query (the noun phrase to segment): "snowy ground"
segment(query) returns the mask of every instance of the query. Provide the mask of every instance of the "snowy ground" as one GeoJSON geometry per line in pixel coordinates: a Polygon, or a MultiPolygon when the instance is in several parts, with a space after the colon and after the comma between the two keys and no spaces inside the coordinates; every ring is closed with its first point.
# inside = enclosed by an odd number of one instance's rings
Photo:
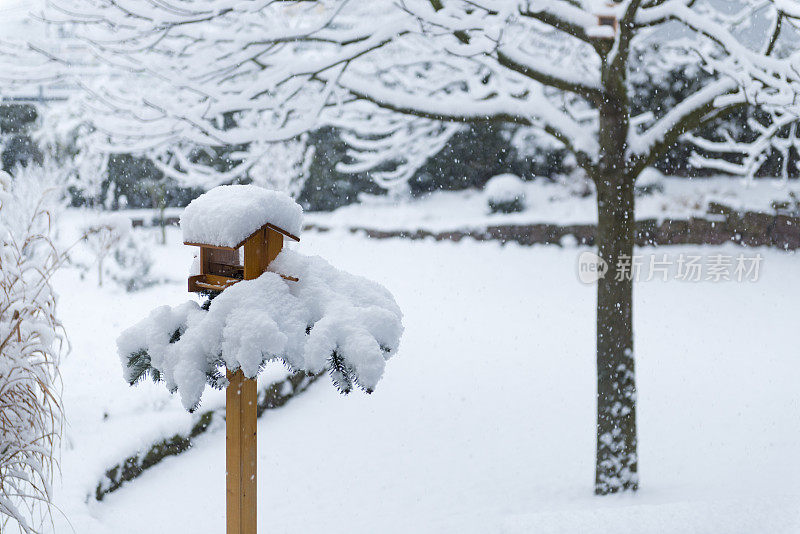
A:
{"type": "MultiPolygon", "coordinates": [[[[297,249],[327,257],[333,264],[377,280],[392,290],[405,313],[406,334],[374,395],[338,396],[327,379],[259,422],[259,531],[295,533],[452,532],[621,533],[795,533],[800,531],[800,359],[794,315],[800,296],[797,255],[764,249],[760,280],[749,283],[640,282],[635,289],[642,489],[637,496],[592,497],[594,438],[594,290],[578,281],[576,267],[581,248],[499,246],[495,243],[372,240],[334,232],[304,235],[297,249]]],[[[158,304],[185,301],[185,278],[191,251],[179,244],[179,231],[170,229],[168,247],[154,246],[158,274],[172,281],[131,295],[112,285],[98,291],[91,272],[82,281],[75,269],[62,272],[56,282],[73,350],[63,363],[65,402],[69,423],[62,461],[63,481],[56,486],[57,504],[69,520],[57,516],[55,532],[86,534],[162,532],[185,534],[224,532],[224,431],[206,433],[192,451],[167,460],[99,503],[88,497],[105,469],[144,445],[191,425],[192,419],[161,387],[145,384],[130,389],[123,381],[114,346],[116,334],[158,304]]],[[[659,248],[658,254],[738,254],[743,250],[732,246],[659,248]]],[[[222,396],[207,392],[203,406],[220,405],[222,396]]]]}

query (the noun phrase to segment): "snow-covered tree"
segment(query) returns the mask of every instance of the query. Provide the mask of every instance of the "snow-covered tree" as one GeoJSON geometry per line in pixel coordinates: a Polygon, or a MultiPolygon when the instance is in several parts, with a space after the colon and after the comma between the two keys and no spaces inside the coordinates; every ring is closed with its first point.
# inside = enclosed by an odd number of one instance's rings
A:
{"type": "Polygon", "coordinates": [[[51,240],[52,217],[63,190],[52,190],[39,169],[24,169],[13,179],[0,170],[0,532],[11,532],[16,528],[24,534],[40,533],[42,524],[48,518],[53,471],[61,425],[60,384],[58,366],[63,338],[61,325],[56,312],[56,299],[51,286],[51,276],[61,263],[62,258],[51,240]]]}
{"type": "Polygon", "coordinates": [[[35,137],[42,150],[61,167],[61,171],[69,176],[69,186],[83,198],[92,204],[102,204],[102,185],[106,177],[109,158],[109,148],[104,134],[93,127],[90,116],[85,113],[82,106],[83,96],[78,93],[65,101],[53,103],[41,109],[39,121],[35,137]]]}
{"type": "Polygon", "coordinates": [[[98,287],[102,287],[103,283],[104,261],[131,232],[131,220],[125,215],[117,213],[99,215],[95,220],[86,225],[83,229],[84,238],[89,248],[95,256],[98,279],[98,287]]]}
{"type": "MultiPolygon", "coordinates": [[[[464,123],[511,123],[561,144],[595,183],[599,215],[597,242],[600,257],[613,269],[634,251],[634,184],[638,176],[683,137],[698,146],[694,165],[743,176],[755,175],[769,150],[790,150],[794,142],[800,85],[797,24],[800,20],[800,4],[791,0],[530,0],[324,0],[314,1],[162,0],[158,2],[107,0],[57,0],[50,17],[83,22],[81,31],[94,52],[107,63],[142,76],[139,82],[110,84],[95,90],[97,110],[106,114],[105,126],[122,140],[210,145],[249,145],[255,152],[243,155],[243,166],[257,159],[264,143],[292,138],[323,124],[346,130],[354,159],[346,168],[357,171],[394,163],[372,174],[384,185],[403,182],[464,123]],[[664,72],[692,64],[705,73],[691,92],[670,109],[631,110],[633,64],[641,72],[664,72]],[[704,127],[747,106],[758,106],[750,137],[724,131],[703,137],[704,127]]],[[[607,276],[598,282],[597,329],[598,386],[596,492],[602,494],[638,488],[635,390],[631,278],[607,276]]]]}

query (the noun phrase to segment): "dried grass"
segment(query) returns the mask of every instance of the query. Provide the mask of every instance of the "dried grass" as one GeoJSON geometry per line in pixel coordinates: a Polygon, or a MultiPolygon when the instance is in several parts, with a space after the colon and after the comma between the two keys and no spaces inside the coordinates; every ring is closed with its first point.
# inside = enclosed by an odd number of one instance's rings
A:
{"type": "Polygon", "coordinates": [[[51,520],[52,480],[57,467],[58,442],[62,428],[61,384],[58,368],[65,337],[56,313],[56,299],[51,286],[51,278],[64,259],[51,239],[55,191],[46,187],[45,179],[37,179],[26,173],[12,182],[9,176],[0,171],[0,532],[9,533],[16,527],[24,534],[38,533],[51,520]]]}

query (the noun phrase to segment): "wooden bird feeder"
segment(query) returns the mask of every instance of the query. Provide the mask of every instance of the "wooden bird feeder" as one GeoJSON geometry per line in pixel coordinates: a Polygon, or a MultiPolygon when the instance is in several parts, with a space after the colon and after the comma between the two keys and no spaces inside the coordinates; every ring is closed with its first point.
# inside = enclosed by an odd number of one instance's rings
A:
{"type": "Polygon", "coordinates": [[[597,23],[596,27],[590,30],[590,35],[596,38],[613,40],[617,34],[619,29],[619,22],[615,10],[615,4],[609,2],[596,11],[597,23]]]}
{"type": "MultiPolygon", "coordinates": [[[[229,369],[226,374],[230,384],[226,391],[226,512],[227,534],[257,534],[257,501],[256,497],[257,451],[256,421],[257,417],[257,388],[255,379],[247,379],[241,370],[232,373],[229,369]]],[[[242,280],[256,279],[268,270],[269,264],[277,257],[283,246],[284,236],[299,242],[299,237],[275,225],[267,223],[253,232],[249,237],[232,247],[196,242],[187,242],[183,244],[200,247],[200,274],[188,277],[188,291],[215,295],[242,280]]],[[[281,274],[284,279],[296,282],[297,278],[281,274]]]]}
{"type": "MultiPolygon", "coordinates": [[[[239,281],[257,278],[266,271],[270,262],[274,260],[282,249],[284,236],[298,242],[300,238],[277,226],[267,223],[237,245],[229,247],[203,243],[187,242],[183,244],[200,247],[200,274],[188,277],[188,292],[218,293],[239,281]]],[[[285,279],[297,282],[297,278],[285,275],[280,275],[285,279]]]]}
{"type": "Polygon", "coordinates": [[[613,15],[598,15],[598,26],[606,26],[611,27],[616,34],[618,27],[618,23],[617,18],[613,15]]]}

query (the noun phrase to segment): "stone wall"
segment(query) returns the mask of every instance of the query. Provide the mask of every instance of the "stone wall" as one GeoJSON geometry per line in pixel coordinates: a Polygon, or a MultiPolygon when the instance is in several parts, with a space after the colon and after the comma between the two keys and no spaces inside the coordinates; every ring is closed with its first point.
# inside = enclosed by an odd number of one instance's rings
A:
{"type": "MultiPolygon", "coordinates": [[[[183,453],[191,447],[195,438],[209,430],[214,422],[224,421],[225,408],[209,410],[200,414],[191,430],[186,434],[177,433],[154,444],[139,453],[124,459],[107,470],[104,477],[96,486],[94,498],[100,502],[107,494],[119,489],[125,482],[133,480],[145,471],[169,457],[183,453]]],[[[292,374],[285,379],[276,382],[258,392],[257,416],[260,417],[267,410],[274,409],[282,406],[297,395],[303,392],[323,374],[309,376],[301,372],[292,374]]]]}
{"type": "MultiPolygon", "coordinates": [[[[719,204],[710,203],[708,216],[683,219],[647,219],[636,222],[636,243],[640,246],[696,244],[708,244],[717,245],[729,242],[749,247],[764,246],[793,250],[800,248],[800,217],[791,215],[753,212],[740,212],[719,204]]],[[[479,229],[434,232],[426,230],[379,230],[361,227],[349,228],[352,233],[361,233],[375,239],[394,238],[448,240],[457,242],[465,238],[471,238],[478,241],[489,241],[512,242],[528,246],[538,244],[561,244],[564,238],[586,245],[594,245],[596,225],[562,225],[542,223],[524,225],[497,225],[479,229]]],[[[306,229],[324,232],[329,228],[312,225],[306,229]]]]}

